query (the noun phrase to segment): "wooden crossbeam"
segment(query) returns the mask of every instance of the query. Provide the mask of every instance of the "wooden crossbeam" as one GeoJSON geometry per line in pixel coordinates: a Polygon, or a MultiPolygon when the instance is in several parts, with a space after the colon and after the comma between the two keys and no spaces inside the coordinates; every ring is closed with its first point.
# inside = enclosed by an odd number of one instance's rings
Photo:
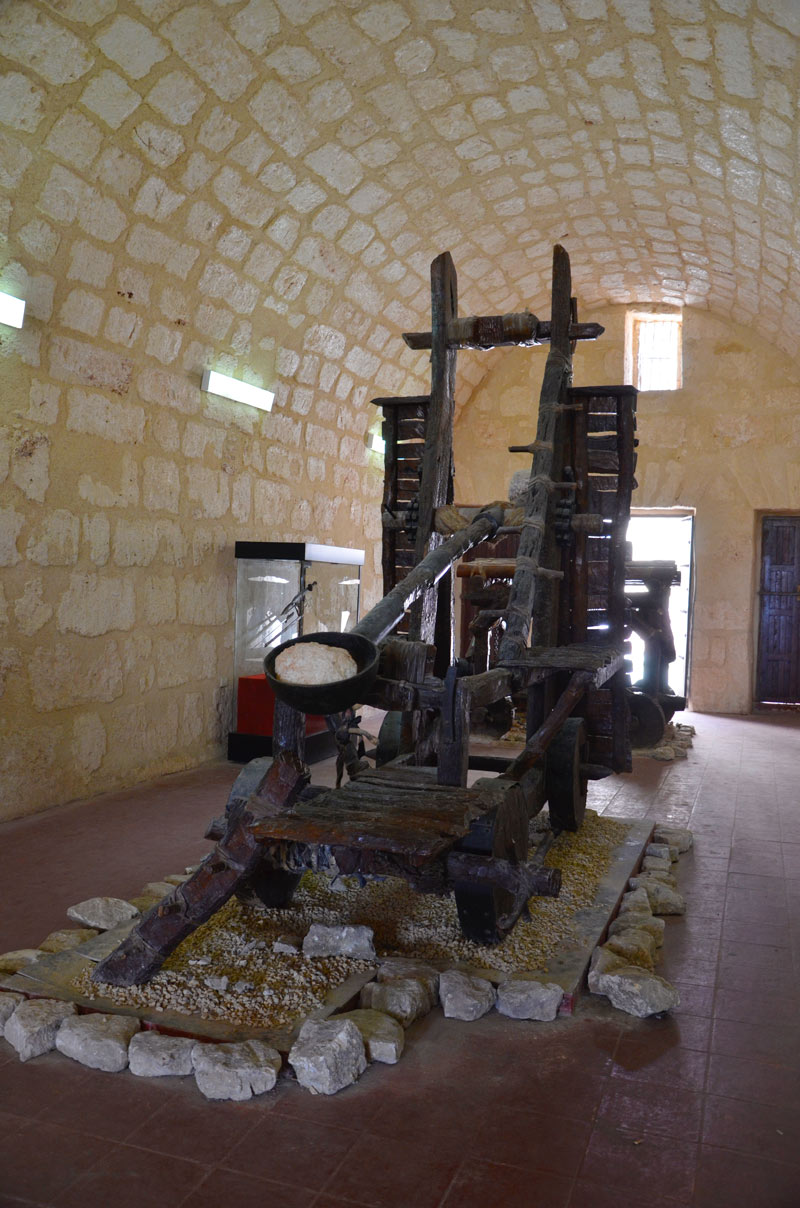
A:
{"type": "MultiPolygon", "coordinates": [[[[534,346],[549,342],[552,334],[552,323],[548,320],[540,320],[529,311],[495,316],[475,316],[456,318],[447,325],[447,346],[451,348],[487,350],[499,346],[534,346]]],[[[599,323],[569,323],[568,336],[570,341],[597,339],[605,330],[599,323]]],[[[407,346],[415,350],[431,349],[431,332],[403,333],[403,338],[407,346]]]]}

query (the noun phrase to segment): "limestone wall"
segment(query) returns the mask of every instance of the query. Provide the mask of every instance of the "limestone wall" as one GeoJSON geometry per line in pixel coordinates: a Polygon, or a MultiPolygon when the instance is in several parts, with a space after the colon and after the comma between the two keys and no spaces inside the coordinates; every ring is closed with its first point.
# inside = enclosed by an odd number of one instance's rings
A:
{"type": "MultiPolygon", "coordinates": [[[[691,669],[691,706],[699,711],[727,713],[749,712],[753,698],[755,620],[757,604],[760,512],[800,511],[800,366],[746,328],[688,308],[683,318],[683,388],[674,392],[647,392],[638,397],[639,456],[634,507],[695,507],[696,588],[691,669]]],[[[468,502],[493,499],[506,488],[511,472],[530,463],[505,451],[507,445],[532,440],[546,348],[493,353],[490,370],[459,416],[456,427],[457,500],[468,502]]],[[[581,314],[583,320],[601,322],[607,330],[597,343],[580,345],[575,358],[576,385],[614,384],[623,381],[624,306],[581,314]]]]}
{"type": "MultiPolygon", "coordinates": [[[[49,9],[22,2],[3,8],[5,72],[0,74],[0,246],[0,287],[28,300],[23,330],[0,327],[0,691],[0,818],[12,817],[219,756],[232,717],[234,540],[287,539],[367,547],[363,601],[369,607],[379,586],[381,461],[365,447],[374,394],[426,388],[409,369],[425,363],[382,324],[389,301],[378,284],[367,285],[356,259],[371,244],[373,261],[388,271],[392,262],[363,211],[352,215],[337,204],[351,154],[328,166],[334,185],[296,181],[291,163],[304,137],[285,112],[277,130],[285,148],[266,140],[274,118],[258,108],[284,92],[259,93],[255,82],[264,24],[240,17],[237,43],[208,6],[155,5],[149,19],[134,6],[79,0],[49,9]],[[271,414],[200,393],[200,377],[207,365],[276,390],[271,414]],[[325,240],[344,231],[339,251],[325,240]]],[[[344,85],[330,84],[329,105],[347,108],[344,85]]],[[[409,316],[397,301],[394,328],[409,316]]]]}

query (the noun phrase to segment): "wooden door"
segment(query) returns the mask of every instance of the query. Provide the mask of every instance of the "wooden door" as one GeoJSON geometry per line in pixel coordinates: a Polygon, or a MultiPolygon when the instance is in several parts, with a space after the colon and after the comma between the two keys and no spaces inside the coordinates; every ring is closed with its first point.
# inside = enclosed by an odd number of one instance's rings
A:
{"type": "Polygon", "coordinates": [[[760,616],[757,685],[757,703],[800,703],[800,516],[765,516],[762,521],[762,549],[760,595],[760,616]]]}

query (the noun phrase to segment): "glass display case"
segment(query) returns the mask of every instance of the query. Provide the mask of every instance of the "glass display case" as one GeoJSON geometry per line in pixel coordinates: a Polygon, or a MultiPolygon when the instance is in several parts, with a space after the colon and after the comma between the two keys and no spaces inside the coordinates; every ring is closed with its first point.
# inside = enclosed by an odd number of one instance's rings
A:
{"type": "MultiPolygon", "coordinates": [[[[228,736],[228,758],[242,762],[271,752],[274,697],[264,675],[263,661],[267,651],[287,640],[305,633],[350,630],[358,620],[361,576],[365,550],[296,542],[235,542],[236,590],[234,651],[234,672],[236,687],[236,728],[228,736]]],[[[307,716],[307,758],[313,761],[329,752],[328,734],[323,717],[307,716]]]]}

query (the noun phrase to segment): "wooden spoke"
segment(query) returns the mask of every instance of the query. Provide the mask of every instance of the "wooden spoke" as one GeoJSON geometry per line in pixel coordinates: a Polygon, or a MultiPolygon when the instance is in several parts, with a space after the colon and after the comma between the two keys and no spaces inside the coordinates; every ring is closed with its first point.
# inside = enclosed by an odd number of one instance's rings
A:
{"type": "Polygon", "coordinates": [[[558,735],[550,745],[547,752],[546,786],[548,795],[551,825],[554,829],[574,831],[579,829],[585,813],[587,794],[587,776],[586,771],[588,747],[583,719],[574,717],[567,720],[558,735]]]}
{"type": "MultiPolygon", "coordinates": [[[[457,850],[479,855],[488,855],[506,859],[515,864],[526,859],[528,844],[528,815],[522,791],[516,788],[510,789],[497,809],[473,821],[468,834],[457,846],[457,850]]],[[[454,893],[461,929],[466,938],[478,943],[493,945],[503,940],[507,932],[500,922],[513,910],[514,894],[508,890],[488,885],[479,885],[455,882],[454,893]]]]}

